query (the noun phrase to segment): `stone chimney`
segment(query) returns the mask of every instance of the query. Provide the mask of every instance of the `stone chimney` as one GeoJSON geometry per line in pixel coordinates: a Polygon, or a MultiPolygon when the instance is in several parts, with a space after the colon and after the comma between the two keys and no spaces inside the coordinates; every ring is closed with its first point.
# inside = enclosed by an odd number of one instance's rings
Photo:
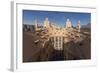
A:
{"type": "Polygon", "coordinates": [[[70,20],[68,19],[67,18],[66,24],[66,28],[72,28],[72,24],[70,20]]]}
{"type": "Polygon", "coordinates": [[[81,28],[80,21],[81,20],[79,20],[77,25],[77,29],[79,33],[81,28]]]}
{"type": "Polygon", "coordinates": [[[46,16],[44,23],[44,27],[48,28],[49,26],[49,21],[47,17],[46,16]]]}
{"type": "Polygon", "coordinates": [[[34,23],[35,23],[35,30],[39,29],[38,28],[38,24],[36,19],[34,23]]]}

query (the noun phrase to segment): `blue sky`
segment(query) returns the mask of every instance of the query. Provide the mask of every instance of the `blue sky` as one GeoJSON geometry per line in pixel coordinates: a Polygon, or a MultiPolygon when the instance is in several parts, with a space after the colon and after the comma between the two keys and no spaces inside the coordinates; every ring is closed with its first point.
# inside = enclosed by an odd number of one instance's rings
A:
{"type": "Polygon", "coordinates": [[[77,25],[77,21],[80,20],[81,24],[81,25],[85,25],[89,23],[91,23],[91,13],[86,13],[72,12],[63,12],[49,11],[43,11],[29,10],[23,10],[23,24],[35,25],[34,24],[35,19],[37,19],[38,23],[41,25],[43,25],[43,23],[46,17],[48,17],[49,21],[55,23],[60,26],[65,26],[67,18],[68,19],[70,19],[72,23],[73,26],[76,26],[77,25]]]}

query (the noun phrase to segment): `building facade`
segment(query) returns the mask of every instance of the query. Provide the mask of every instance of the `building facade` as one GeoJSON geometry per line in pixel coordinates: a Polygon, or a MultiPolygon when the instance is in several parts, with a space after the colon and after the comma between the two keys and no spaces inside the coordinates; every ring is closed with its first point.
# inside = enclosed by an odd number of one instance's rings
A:
{"type": "Polygon", "coordinates": [[[55,50],[63,50],[63,44],[74,40],[74,41],[78,39],[79,37],[80,39],[80,30],[81,28],[80,21],[78,21],[77,26],[78,27],[73,28],[72,22],[68,19],[66,20],[66,24],[64,25],[67,25],[63,28],[62,28],[58,26],[54,25],[51,23],[50,22],[48,18],[45,18],[43,27],[41,29],[39,26],[37,22],[35,20],[35,31],[42,30],[47,31],[46,35],[47,34],[48,36],[49,34],[48,39],[51,39],[52,42],[55,50]]]}

